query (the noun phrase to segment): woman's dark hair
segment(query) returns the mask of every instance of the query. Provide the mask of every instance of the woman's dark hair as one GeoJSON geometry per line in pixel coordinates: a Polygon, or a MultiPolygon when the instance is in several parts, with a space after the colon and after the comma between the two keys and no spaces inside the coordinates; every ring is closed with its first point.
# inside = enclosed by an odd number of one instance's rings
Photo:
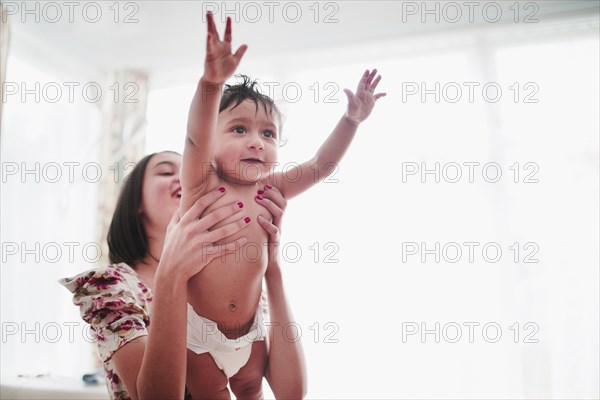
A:
{"type": "Polygon", "coordinates": [[[148,240],[142,219],[142,215],[139,211],[142,205],[142,199],[143,179],[148,164],[151,158],[158,153],[152,153],[142,158],[137,164],[133,170],[127,177],[119,195],[114,213],[109,228],[107,238],[110,262],[114,264],[123,262],[133,267],[147,255],[148,249],[148,240]]]}
{"type": "Polygon", "coordinates": [[[228,108],[233,104],[234,109],[246,100],[250,100],[254,102],[258,110],[259,104],[263,106],[265,111],[270,114],[274,111],[279,121],[280,131],[282,126],[282,116],[273,99],[261,92],[258,85],[258,82],[245,75],[236,75],[236,77],[242,78],[242,81],[234,85],[225,84],[224,87],[219,108],[219,113],[228,108]]]}

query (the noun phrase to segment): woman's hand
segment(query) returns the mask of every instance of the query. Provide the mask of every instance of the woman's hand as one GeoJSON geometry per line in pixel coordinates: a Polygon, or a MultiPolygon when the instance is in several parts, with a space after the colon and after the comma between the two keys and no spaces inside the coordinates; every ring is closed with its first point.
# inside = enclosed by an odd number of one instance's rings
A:
{"type": "Polygon", "coordinates": [[[239,202],[223,206],[200,218],[203,212],[225,193],[225,188],[218,188],[202,196],[182,217],[179,210],[175,212],[167,229],[163,250],[159,266],[158,272],[167,272],[188,280],[199,272],[214,259],[236,251],[248,241],[245,237],[229,243],[215,245],[213,243],[238,232],[246,227],[249,222],[249,218],[243,216],[238,220],[216,229],[210,230],[217,223],[243,210],[239,202]]]}
{"type": "Polygon", "coordinates": [[[269,235],[269,263],[278,261],[278,247],[280,239],[280,233],[282,218],[284,211],[287,206],[287,201],[278,189],[268,184],[264,186],[263,193],[255,197],[256,201],[267,209],[273,217],[273,221],[271,222],[261,216],[258,217],[258,222],[269,235]]]}

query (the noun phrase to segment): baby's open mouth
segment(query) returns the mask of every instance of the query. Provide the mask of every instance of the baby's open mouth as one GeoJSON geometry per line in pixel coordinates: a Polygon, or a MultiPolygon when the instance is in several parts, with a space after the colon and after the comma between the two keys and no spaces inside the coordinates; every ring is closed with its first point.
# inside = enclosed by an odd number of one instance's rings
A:
{"type": "Polygon", "coordinates": [[[247,159],[242,159],[241,161],[249,163],[257,163],[264,164],[264,162],[262,160],[254,158],[245,158],[247,159]]]}

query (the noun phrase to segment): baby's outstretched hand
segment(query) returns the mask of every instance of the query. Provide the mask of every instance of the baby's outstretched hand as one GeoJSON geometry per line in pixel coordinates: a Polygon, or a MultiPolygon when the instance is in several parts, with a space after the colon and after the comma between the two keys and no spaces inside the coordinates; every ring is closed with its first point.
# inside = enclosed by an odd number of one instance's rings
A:
{"type": "Polygon", "coordinates": [[[221,40],[217,31],[212,13],[209,11],[207,15],[208,28],[205,68],[203,79],[209,82],[216,83],[223,83],[232,76],[240,62],[241,59],[247,49],[247,45],[241,45],[234,55],[231,51],[231,41],[232,37],[231,32],[231,20],[228,16],[227,20],[225,32],[223,41],[221,40]]]}
{"type": "Polygon", "coordinates": [[[365,120],[373,110],[376,100],[386,95],[386,93],[373,94],[381,78],[381,74],[375,79],[377,68],[372,71],[366,70],[359,83],[355,94],[348,89],[343,89],[348,98],[348,108],[346,115],[349,119],[358,124],[365,120]]]}

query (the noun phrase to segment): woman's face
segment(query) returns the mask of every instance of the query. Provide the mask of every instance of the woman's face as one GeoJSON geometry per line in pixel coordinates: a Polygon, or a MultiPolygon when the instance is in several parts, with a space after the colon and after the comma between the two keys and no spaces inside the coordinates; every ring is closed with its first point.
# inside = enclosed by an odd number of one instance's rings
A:
{"type": "Polygon", "coordinates": [[[146,229],[148,234],[154,231],[165,232],[174,212],[178,209],[181,196],[181,187],[179,176],[181,161],[181,155],[169,152],[155,154],[147,164],[144,176],[142,192],[142,207],[141,211],[146,229]]]}

